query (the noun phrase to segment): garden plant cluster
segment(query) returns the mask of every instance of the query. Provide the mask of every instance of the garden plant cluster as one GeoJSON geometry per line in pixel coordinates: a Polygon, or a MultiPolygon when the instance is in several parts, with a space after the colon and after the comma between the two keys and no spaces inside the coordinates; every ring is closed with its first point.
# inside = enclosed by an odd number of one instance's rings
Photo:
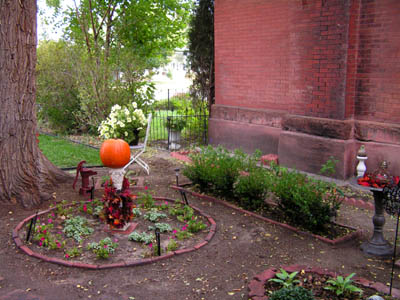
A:
{"type": "MultiPolygon", "coordinates": [[[[265,292],[270,300],[323,300],[327,299],[334,300],[346,299],[348,300],[365,299],[370,296],[379,294],[375,290],[368,288],[361,288],[353,279],[356,274],[352,273],[345,277],[340,275],[334,276],[309,273],[304,270],[288,273],[285,269],[280,268],[279,272],[276,273],[274,278],[269,279],[265,284],[265,292]]],[[[395,299],[390,296],[381,295],[385,299],[395,299]]]]}
{"type": "Polygon", "coordinates": [[[200,152],[191,154],[192,163],[184,168],[184,175],[190,179],[194,185],[204,192],[216,195],[234,203],[248,210],[264,213],[272,211],[283,216],[284,220],[293,225],[301,227],[314,233],[322,233],[328,229],[326,225],[330,223],[340,206],[342,193],[335,184],[309,178],[304,174],[273,164],[268,169],[258,166],[261,154],[258,150],[252,155],[248,155],[239,150],[231,152],[221,147],[214,148],[210,146],[202,148],[200,152]],[[266,200],[267,195],[276,198],[277,207],[271,206],[266,200]]]}
{"type": "MultiPolygon", "coordinates": [[[[136,250],[137,256],[143,258],[176,250],[185,246],[198,236],[198,234],[207,229],[203,216],[199,215],[189,206],[179,202],[163,201],[156,200],[147,192],[132,197],[136,204],[129,203],[129,220],[133,219],[141,230],[136,230],[127,236],[120,236],[116,238],[110,231],[123,221],[112,213],[112,219],[108,220],[107,216],[110,208],[116,209],[106,196],[101,200],[95,199],[79,203],[75,202],[69,205],[66,200],[51,206],[52,210],[46,215],[40,216],[32,233],[32,242],[43,252],[69,259],[76,258],[80,260],[95,259],[106,259],[113,255],[122,247],[136,250]],[[156,229],[164,236],[159,250],[155,233],[156,229]]],[[[119,206],[121,198],[116,198],[119,206]]],[[[27,230],[31,224],[27,224],[27,230]]]]}

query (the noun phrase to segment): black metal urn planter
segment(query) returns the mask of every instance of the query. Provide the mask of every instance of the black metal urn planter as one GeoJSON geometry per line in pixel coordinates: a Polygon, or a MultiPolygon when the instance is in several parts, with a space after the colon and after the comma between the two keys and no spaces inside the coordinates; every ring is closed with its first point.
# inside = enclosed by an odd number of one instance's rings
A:
{"type": "Polygon", "coordinates": [[[189,189],[178,186],[172,186],[171,188],[182,192],[191,194],[193,196],[213,202],[218,203],[225,206],[241,212],[245,214],[250,215],[258,219],[268,223],[277,225],[281,227],[286,228],[292,231],[297,233],[306,235],[311,236],[323,242],[331,245],[335,245],[351,240],[359,238],[362,234],[362,231],[356,228],[347,225],[337,224],[335,225],[342,227],[348,231],[349,233],[340,237],[333,239],[306,231],[300,229],[285,223],[279,222],[275,220],[262,216],[257,213],[243,209],[231,203],[212,196],[198,193],[189,189]]]}
{"type": "MultiPolygon", "coordinates": [[[[164,250],[161,254],[160,247],[160,230],[156,227],[155,232],[158,245],[158,251],[152,252],[153,254],[147,257],[130,257],[129,255],[119,256],[109,263],[109,261],[102,259],[96,259],[94,264],[83,259],[73,259],[58,255],[53,255],[55,250],[43,250],[36,245],[28,242],[34,234],[34,227],[40,225],[39,217],[48,221],[49,215],[53,215],[56,211],[57,207],[53,207],[44,211],[38,212],[22,220],[12,231],[12,237],[17,247],[29,256],[35,257],[44,261],[70,267],[74,267],[90,269],[105,269],[110,268],[135,266],[149,264],[161,260],[167,259],[174,256],[197,250],[207,245],[214,235],[216,231],[216,223],[213,218],[203,212],[199,209],[186,203],[206,224],[206,229],[204,229],[199,237],[187,242],[182,246],[176,249],[168,251],[164,250]]],[[[97,226],[104,236],[111,236],[116,239],[127,239],[127,232],[117,232],[106,230],[107,226],[102,223],[97,226]]],[[[185,204],[178,201],[163,197],[152,197],[157,205],[168,205],[185,204]]],[[[69,204],[62,207],[67,209],[79,205],[86,211],[92,205],[88,202],[84,201],[76,204],[69,204]]],[[[38,241],[41,247],[40,238],[38,241]]]]}

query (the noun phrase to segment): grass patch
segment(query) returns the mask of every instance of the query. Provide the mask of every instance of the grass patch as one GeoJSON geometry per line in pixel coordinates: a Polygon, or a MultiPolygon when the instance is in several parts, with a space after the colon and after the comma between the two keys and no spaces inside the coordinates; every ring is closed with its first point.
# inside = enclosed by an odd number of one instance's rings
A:
{"type": "Polygon", "coordinates": [[[80,161],[85,160],[87,165],[102,165],[99,154],[99,150],[95,149],[82,145],[74,143],[55,137],[44,135],[39,135],[39,147],[45,156],[55,165],[59,167],[76,167],[80,161]]]}

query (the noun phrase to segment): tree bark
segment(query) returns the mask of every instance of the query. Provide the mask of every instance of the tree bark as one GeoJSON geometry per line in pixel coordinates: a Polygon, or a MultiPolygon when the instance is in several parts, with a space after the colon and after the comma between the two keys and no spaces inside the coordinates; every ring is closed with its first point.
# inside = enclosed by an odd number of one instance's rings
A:
{"type": "Polygon", "coordinates": [[[35,81],[36,47],[37,40],[36,27],[36,1],[30,0],[0,0],[0,137],[0,202],[18,203],[24,207],[29,208],[37,205],[51,198],[56,184],[69,178],[69,176],[51,164],[40,151],[36,136],[36,117],[35,102],[36,92],[35,81]]]}

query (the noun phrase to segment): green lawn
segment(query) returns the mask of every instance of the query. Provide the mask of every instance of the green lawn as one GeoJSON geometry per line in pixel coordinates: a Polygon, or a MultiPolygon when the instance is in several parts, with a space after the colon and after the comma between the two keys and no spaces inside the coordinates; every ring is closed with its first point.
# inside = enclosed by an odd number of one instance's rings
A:
{"type": "Polygon", "coordinates": [[[54,164],[59,167],[76,167],[80,161],[85,160],[87,165],[102,165],[99,154],[99,150],[95,149],[82,145],[74,143],[58,138],[45,135],[39,135],[39,147],[42,151],[45,156],[54,164]]]}

